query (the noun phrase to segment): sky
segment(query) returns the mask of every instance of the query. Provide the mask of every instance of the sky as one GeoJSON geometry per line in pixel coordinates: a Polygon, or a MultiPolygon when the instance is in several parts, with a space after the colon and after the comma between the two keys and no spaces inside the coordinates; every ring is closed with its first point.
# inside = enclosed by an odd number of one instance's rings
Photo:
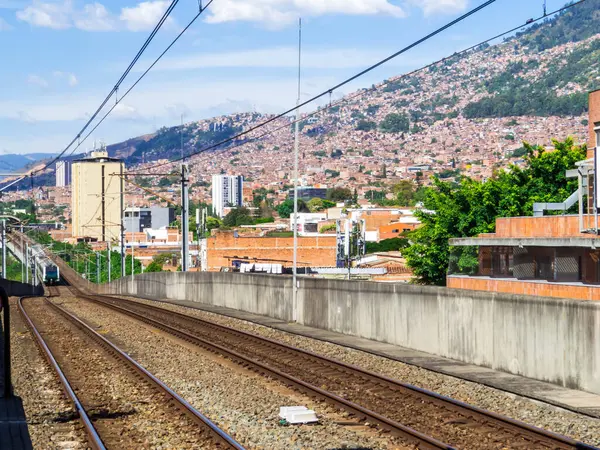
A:
{"type": "MultiPolygon", "coordinates": [[[[485,0],[215,0],[194,24],[81,147],[83,151],[93,148],[94,140],[110,144],[180,123],[182,113],[186,122],[232,113],[250,111],[276,114],[294,106],[297,94],[297,62],[298,18],[303,17],[303,36],[302,97],[307,98],[323,91],[459,16],[485,0]]],[[[67,146],[114,86],[168,6],[171,1],[99,0],[0,0],[0,155],[12,153],[58,153],[67,146]]],[[[334,99],[355,90],[422,66],[541,15],[543,0],[498,0],[489,7],[333,94],[334,99]]],[[[181,0],[120,89],[122,94],[166,47],[197,13],[200,0],[181,0]]],[[[548,11],[562,7],[566,0],[547,0],[548,11]]]]}

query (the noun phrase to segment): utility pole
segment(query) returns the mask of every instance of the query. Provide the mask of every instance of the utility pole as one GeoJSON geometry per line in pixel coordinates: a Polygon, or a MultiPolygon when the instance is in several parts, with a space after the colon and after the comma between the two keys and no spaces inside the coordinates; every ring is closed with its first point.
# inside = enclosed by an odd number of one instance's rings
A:
{"type": "Polygon", "coordinates": [[[181,168],[181,185],[182,207],[181,221],[182,237],[182,261],[181,265],[183,273],[188,271],[189,257],[189,244],[188,240],[189,236],[189,197],[188,193],[189,173],[189,169],[187,163],[182,163],[181,168]]]}
{"type": "Polygon", "coordinates": [[[131,215],[131,231],[132,235],[131,244],[131,275],[132,283],[133,285],[134,275],[135,266],[134,249],[134,223],[133,218],[134,214],[133,212],[133,208],[132,206],[131,215]]]}
{"type": "Polygon", "coordinates": [[[125,213],[124,208],[124,183],[123,164],[121,164],[120,171],[120,199],[121,221],[121,226],[120,230],[121,238],[121,249],[120,247],[121,255],[121,277],[124,278],[126,274],[126,270],[125,263],[126,260],[125,255],[125,234],[124,217],[125,213]]]}
{"type": "Polygon", "coordinates": [[[4,219],[3,218],[2,223],[1,239],[2,241],[2,275],[4,279],[7,279],[6,266],[6,259],[7,255],[6,248],[6,220],[4,219]]]}
{"type": "Polygon", "coordinates": [[[100,252],[95,252],[96,254],[96,283],[99,284],[100,284],[101,267],[100,252]]]}
{"type": "Polygon", "coordinates": [[[302,22],[300,17],[299,22],[298,60],[298,89],[295,125],[294,156],[294,208],[293,231],[293,283],[292,320],[297,322],[298,283],[297,276],[298,230],[298,182],[299,172],[298,168],[299,138],[300,105],[301,95],[301,66],[302,22]]]}
{"type": "Polygon", "coordinates": [[[110,242],[107,242],[107,267],[108,283],[112,282],[111,281],[111,268],[112,270],[111,263],[111,247],[110,242]]]}
{"type": "MultiPolygon", "coordinates": [[[[200,221],[201,212],[200,208],[196,208],[196,222],[197,244],[197,252],[198,250],[196,261],[196,267],[200,269],[201,263],[200,247],[201,231],[202,233],[200,221]]],[[[203,210],[202,213],[203,215],[203,210]]]]}
{"type": "Polygon", "coordinates": [[[29,250],[27,242],[26,242],[24,246],[24,250],[25,268],[25,283],[28,284],[29,282],[29,250]]]}

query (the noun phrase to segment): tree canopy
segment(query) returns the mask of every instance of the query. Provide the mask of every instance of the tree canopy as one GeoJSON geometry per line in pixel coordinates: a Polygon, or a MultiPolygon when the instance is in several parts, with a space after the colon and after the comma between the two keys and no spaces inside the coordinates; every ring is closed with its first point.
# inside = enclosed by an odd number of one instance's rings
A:
{"type": "Polygon", "coordinates": [[[585,158],[586,146],[575,146],[572,138],[568,138],[565,142],[554,141],[555,150],[546,152],[542,146],[533,146],[523,143],[528,152],[525,156],[526,166],[522,168],[513,165],[506,171],[499,171],[491,178],[483,182],[464,177],[458,183],[444,182],[438,178],[434,178],[432,187],[425,190],[424,210],[416,213],[422,223],[421,227],[409,234],[411,245],[404,251],[408,264],[412,269],[419,283],[445,285],[449,256],[448,238],[474,236],[495,231],[495,218],[500,217],[525,216],[531,215],[534,202],[562,202],[577,189],[577,180],[566,178],[566,170],[574,168],[574,163],[585,158]]]}

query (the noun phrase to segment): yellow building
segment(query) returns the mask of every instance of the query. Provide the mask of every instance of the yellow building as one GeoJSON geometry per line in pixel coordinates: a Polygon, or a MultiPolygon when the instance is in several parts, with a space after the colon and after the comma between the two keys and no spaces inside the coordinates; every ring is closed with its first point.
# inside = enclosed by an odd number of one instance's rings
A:
{"type": "Polygon", "coordinates": [[[119,174],[124,168],[122,160],[109,158],[107,151],[93,151],[89,157],[74,161],[72,165],[72,229],[73,237],[82,238],[90,238],[100,241],[110,241],[119,239],[121,226],[121,199],[122,183],[119,174]]]}

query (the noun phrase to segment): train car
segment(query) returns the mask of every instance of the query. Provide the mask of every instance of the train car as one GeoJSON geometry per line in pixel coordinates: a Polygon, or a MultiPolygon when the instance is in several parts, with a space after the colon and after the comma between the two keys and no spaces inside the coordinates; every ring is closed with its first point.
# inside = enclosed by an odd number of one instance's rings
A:
{"type": "Polygon", "coordinates": [[[58,267],[51,259],[47,257],[43,249],[39,244],[31,245],[31,255],[34,259],[39,279],[45,284],[50,285],[58,284],[60,280],[60,271],[58,267]]]}

